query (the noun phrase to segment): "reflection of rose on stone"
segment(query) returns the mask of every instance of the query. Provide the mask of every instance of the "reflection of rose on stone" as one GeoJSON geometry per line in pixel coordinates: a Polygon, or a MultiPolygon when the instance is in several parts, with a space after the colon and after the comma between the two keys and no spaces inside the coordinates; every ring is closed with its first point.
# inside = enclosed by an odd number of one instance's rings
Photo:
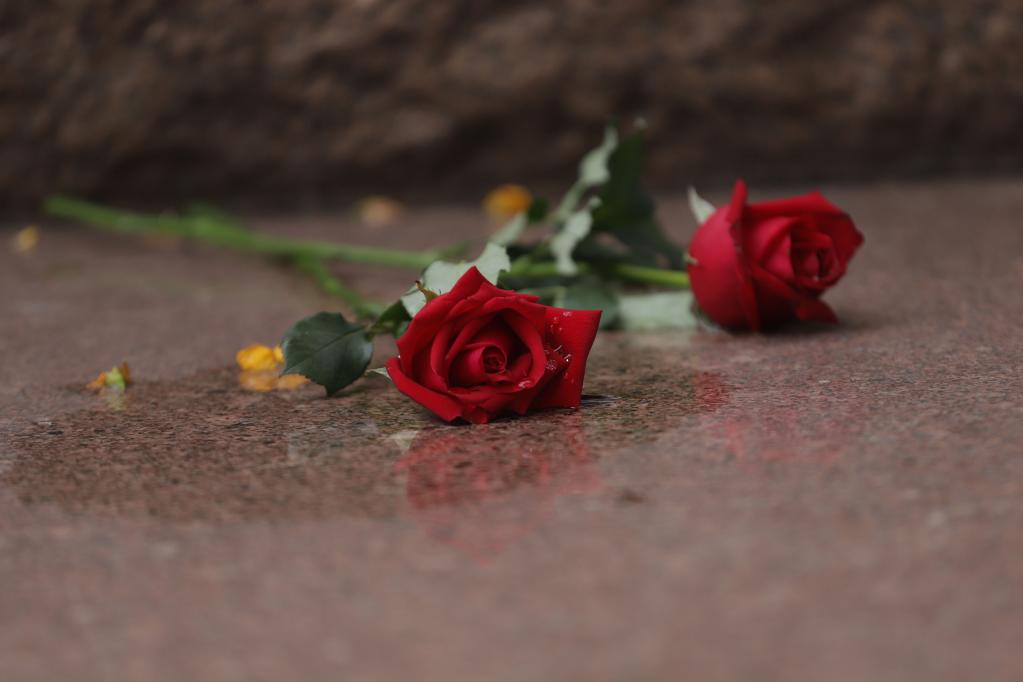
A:
{"type": "Polygon", "coordinates": [[[765,411],[759,409],[756,419],[751,419],[747,414],[713,411],[723,404],[724,386],[719,376],[711,373],[702,373],[695,376],[692,383],[696,402],[702,406],[712,406],[712,410],[705,412],[703,427],[708,433],[715,434],[723,440],[727,456],[738,462],[746,464],[765,464],[785,462],[810,462],[818,464],[830,464],[836,460],[837,454],[828,442],[816,442],[805,437],[802,433],[818,433],[813,424],[803,429],[801,419],[813,419],[806,409],[783,405],[773,406],[765,411]]]}
{"type": "Polygon", "coordinates": [[[553,512],[555,501],[559,496],[594,492],[600,488],[600,480],[587,447],[580,414],[559,415],[554,421],[554,433],[543,434],[527,443],[501,438],[497,432],[493,441],[485,440],[477,430],[456,427],[430,430],[419,434],[396,468],[407,475],[406,494],[413,515],[430,535],[458,548],[475,559],[484,562],[542,525],[553,512]]]}

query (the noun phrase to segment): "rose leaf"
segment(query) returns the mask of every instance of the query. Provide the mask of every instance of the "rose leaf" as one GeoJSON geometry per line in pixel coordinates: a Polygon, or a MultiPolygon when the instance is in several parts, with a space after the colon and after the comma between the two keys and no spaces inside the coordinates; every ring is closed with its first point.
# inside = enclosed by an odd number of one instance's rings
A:
{"type": "Polygon", "coordinates": [[[372,343],[361,326],[348,322],[341,314],[321,312],[298,322],[288,330],[282,342],[285,364],[282,374],[300,374],[325,388],[329,397],[361,377],[368,367],[373,351],[372,343]]]}
{"type": "MultiPolygon", "coordinates": [[[[439,294],[450,291],[461,276],[474,266],[487,280],[496,284],[499,274],[510,269],[511,265],[507,250],[504,246],[489,241],[479,257],[473,261],[454,263],[436,261],[428,266],[420,279],[422,287],[439,294]]],[[[426,297],[414,286],[400,299],[410,316],[414,317],[426,304],[426,297]]]]}
{"type": "Polygon", "coordinates": [[[491,243],[506,247],[517,241],[529,223],[527,212],[521,212],[513,217],[491,236],[491,243]]]}
{"type": "Polygon", "coordinates": [[[664,329],[696,329],[698,322],[692,311],[693,297],[690,291],[622,295],[619,301],[619,316],[620,326],[624,329],[633,331],[664,329]]]}
{"type": "Polygon", "coordinates": [[[688,198],[689,206],[693,214],[697,221],[698,225],[702,225],[716,210],[712,204],[701,197],[697,192],[695,188],[691,186],[688,190],[688,198]]]}
{"type": "Polygon", "coordinates": [[[644,159],[644,140],[642,134],[637,132],[623,139],[608,159],[609,178],[599,189],[598,196],[602,202],[593,211],[593,233],[608,233],[629,249],[633,260],[639,263],[654,266],[664,259],[671,268],[680,268],[682,250],[666,236],[657,220],[654,202],[646,192],[642,183],[642,175],[644,159]]]}
{"type": "Polygon", "coordinates": [[[573,252],[578,244],[589,235],[593,221],[592,209],[600,202],[595,197],[581,209],[572,213],[558,232],[550,241],[550,250],[556,261],[557,272],[562,275],[571,276],[577,274],[578,268],[572,257],[573,252]]]}
{"type": "Polygon", "coordinates": [[[618,293],[595,278],[587,278],[570,286],[561,288],[554,300],[555,307],[573,310],[601,310],[600,328],[605,329],[613,326],[618,322],[619,314],[619,302],[618,293]]]}
{"type": "Polygon", "coordinates": [[[367,332],[370,336],[381,334],[389,334],[396,338],[400,337],[406,329],[411,318],[401,300],[398,300],[383,311],[372,325],[368,328],[367,332]]]}
{"type": "Polygon", "coordinates": [[[587,153],[580,162],[579,169],[579,176],[574,185],[566,192],[553,216],[554,223],[564,223],[576,209],[581,199],[587,191],[608,181],[611,176],[609,161],[612,155],[618,147],[619,139],[617,127],[610,125],[605,130],[605,134],[601,145],[587,153]]]}

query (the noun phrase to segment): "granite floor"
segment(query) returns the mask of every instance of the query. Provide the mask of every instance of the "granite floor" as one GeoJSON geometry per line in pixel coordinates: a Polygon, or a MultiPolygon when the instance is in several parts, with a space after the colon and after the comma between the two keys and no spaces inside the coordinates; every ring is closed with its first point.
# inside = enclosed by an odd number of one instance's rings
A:
{"type": "MultiPolygon", "coordinates": [[[[42,243],[28,256],[0,250],[0,681],[397,680],[576,681],[772,680],[895,681],[1023,681],[1023,181],[1003,179],[824,188],[856,218],[868,240],[844,282],[828,296],[844,325],[761,337],[682,332],[602,335],[591,358],[584,408],[477,427],[442,426],[377,379],[326,401],[315,388],[271,395],[242,391],[231,364],[235,349],[252,342],[273,343],[293,320],[330,304],[300,277],[268,263],[205,249],[126,240],[42,222],[42,243]],[[85,393],[81,384],[124,359],[139,381],[120,402],[85,393]]],[[[414,210],[401,228],[370,229],[341,216],[263,216],[253,221],[263,229],[414,248],[433,244],[438,236],[480,238],[480,210],[469,206],[414,210]]],[[[400,293],[410,273],[353,268],[346,271],[381,298],[400,293]]],[[[662,216],[681,239],[694,228],[680,196],[665,199],[662,216]]]]}

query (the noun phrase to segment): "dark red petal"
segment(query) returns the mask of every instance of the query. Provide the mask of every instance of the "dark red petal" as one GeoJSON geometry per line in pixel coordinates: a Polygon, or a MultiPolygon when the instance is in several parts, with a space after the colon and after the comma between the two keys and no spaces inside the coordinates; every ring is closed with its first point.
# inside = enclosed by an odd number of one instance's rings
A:
{"type": "Polygon", "coordinates": [[[545,316],[546,306],[529,301],[520,296],[503,296],[486,302],[480,309],[484,312],[496,312],[504,310],[513,310],[527,320],[529,324],[539,331],[542,331],[545,323],[545,316]]]}
{"type": "Polygon", "coordinates": [[[733,188],[733,193],[729,203],[725,210],[725,218],[729,225],[734,225],[742,220],[746,208],[746,204],[748,196],[748,189],[745,180],[740,178],[736,182],[733,188]]]}
{"type": "Polygon", "coordinates": [[[479,290],[482,284],[490,284],[479,272],[475,266],[469,270],[456,282],[451,291],[441,295],[428,302],[425,307],[416,314],[405,333],[396,341],[405,372],[411,371],[411,363],[420,350],[430,344],[452,309],[460,302],[479,290]]]}
{"type": "Polygon", "coordinates": [[[832,204],[819,192],[812,192],[804,195],[751,204],[746,207],[747,215],[754,220],[761,220],[776,216],[790,217],[802,214],[817,214],[837,216],[844,215],[843,211],[832,204]]]}
{"type": "Polygon", "coordinates": [[[450,422],[462,415],[462,410],[458,403],[446,396],[427,389],[405,375],[397,358],[393,358],[387,362],[387,372],[398,390],[442,419],[450,422]]]}
{"type": "MultiPolygon", "coordinates": [[[[473,337],[482,329],[492,322],[494,315],[485,315],[464,322],[454,340],[446,339],[444,345],[439,348],[435,344],[431,351],[431,363],[443,368],[443,372],[446,374],[451,363],[473,337]]],[[[461,322],[452,322],[450,326],[454,327],[461,322]]]]}
{"type": "Polygon", "coordinates": [[[843,264],[849,261],[864,241],[864,237],[857,229],[851,219],[847,215],[839,218],[822,221],[820,229],[831,237],[837,256],[843,264]]]}
{"type": "Polygon", "coordinates": [[[471,349],[467,349],[458,355],[451,364],[450,375],[450,381],[452,385],[457,386],[470,387],[487,383],[489,378],[483,364],[483,355],[487,348],[486,346],[478,346],[471,349]]]}
{"type": "Polygon", "coordinates": [[[541,333],[531,324],[529,320],[517,312],[509,310],[504,313],[503,318],[519,339],[526,347],[527,351],[531,357],[532,361],[527,378],[521,382],[519,387],[524,390],[535,385],[543,375],[545,368],[546,360],[541,333]]]}
{"type": "Polygon", "coordinates": [[[765,328],[793,319],[795,308],[799,302],[805,298],[805,294],[795,289],[789,284],[764,269],[754,266],[752,270],[756,289],[761,323],[765,328]]]}
{"type": "MultiPolygon", "coordinates": [[[[455,325],[448,321],[442,326],[434,337],[430,346],[429,355],[428,373],[434,375],[431,384],[437,387],[448,387],[448,364],[444,361],[445,351],[450,345],[451,338],[455,331],[455,325]]],[[[427,377],[422,375],[417,364],[417,370],[413,377],[421,382],[425,381],[427,377]]]]}
{"type": "Polygon", "coordinates": [[[775,217],[756,224],[750,224],[745,227],[743,248],[748,261],[757,264],[781,278],[790,281],[793,277],[791,254],[793,228],[796,223],[792,218],[775,217]]]}
{"type": "Polygon", "coordinates": [[[731,202],[713,213],[696,232],[689,245],[691,260],[688,266],[692,289],[698,304],[705,313],[719,325],[732,329],[759,328],[756,299],[748,267],[743,261],[742,238],[740,230],[746,193],[745,183],[741,180],[736,183],[731,202]]]}
{"type": "Polygon", "coordinates": [[[550,342],[567,362],[567,367],[559,374],[555,376],[533,402],[532,407],[538,409],[549,407],[579,407],[588,356],[596,336],[602,311],[565,310],[554,308],[546,310],[550,342]]]}
{"type": "Polygon", "coordinates": [[[800,302],[795,311],[798,319],[805,321],[816,321],[828,323],[838,323],[839,320],[831,308],[825,303],[817,299],[805,299],[800,302]]]}

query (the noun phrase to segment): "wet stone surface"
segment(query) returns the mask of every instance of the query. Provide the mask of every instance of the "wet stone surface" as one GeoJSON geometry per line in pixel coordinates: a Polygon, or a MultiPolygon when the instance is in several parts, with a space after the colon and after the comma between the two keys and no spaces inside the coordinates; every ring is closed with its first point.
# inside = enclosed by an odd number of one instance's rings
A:
{"type": "MultiPolygon", "coordinates": [[[[645,392],[588,396],[584,409],[549,411],[527,422],[506,418],[485,429],[439,423],[378,378],[327,401],[316,386],[293,393],[253,393],[240,390],[235,370],[210,371],[173,381],[142,382],[121,396],[94,399],[91,407],[35,424],[11,439],[15,454],[0,475],[0,484],[25,505],[53,505],[69,513],[127,517],[148,516],[172,522],[245,520],[286,521],[344,516],[392,518],[401,512],[399,501],[406,500],[414,509],[477,503],[528,486],[589,490],[595,486],[571,484],[577,478],[597,482],[593,466],[600,455],[656,440],[660,430],[643,427],[644,420],[657,420],[676,428],[683,419],[714,410],[725,401],[725,388],[714,373],[685,374],[672,367],[628,364],[646,384],[645,392]],[[644,399],[647,390],[656,390],[660,398],[655,404],[644,399]]],[[[590,386],[618,387],[607,370],[595,369],[590,386]]],[[[612,342],[620,358],[628,339],[612,342]]]]}
{"type": "MultiPolygon", "coordinates": [[[[242,344],[273,341],[292,320],[326,305],[301,279],[259,262],[208,251],[127,242],[44,225],[40,248],[28,257],[0,254],[5,353],[0,394],[0,680],[398,680],[1017,680],[1023,677],[1018,635],[1023,631],[1023,280],[1023,184],[995,181],[831,189],[829,194],[856,217],[868,241],[846,280],[828,297],[845,323],[837,329],[804,329],[759,338],[708,333],[602,334],[591,356],[584,407],[474,427],[439,424],[377,377],[330,400],[313,386],[291,393],[254,393],[241,390],[230,357],[242,344]],[[121,359],[130,361],[139,382],[118,402],[81,391],[81,385],[121,359]]],[[[326,216],[289,220],[293,232],[426,246],[442,229],[453,238],[472,235],[479,218],[471,209],[436,208],[413,215],[407,230],[384,236],[326,216]]],[[[350,270],[382,298],[401,290],[392,273],[350,270]]],[[[689,228],[681,200],[668,198],[664,216],[683,238],[689,228]]]]}

